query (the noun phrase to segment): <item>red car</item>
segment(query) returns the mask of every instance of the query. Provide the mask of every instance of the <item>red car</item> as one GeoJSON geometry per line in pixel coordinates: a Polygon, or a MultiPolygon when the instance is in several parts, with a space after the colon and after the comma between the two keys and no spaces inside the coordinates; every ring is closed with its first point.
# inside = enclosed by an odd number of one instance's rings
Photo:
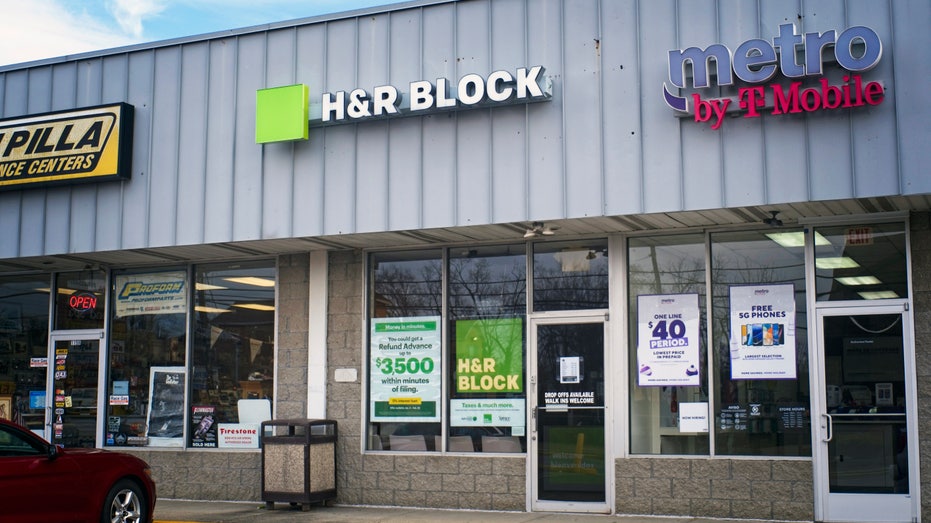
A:
{"type": "Polygon", "coordinates": [[[65,449],[49,443],[23,427],[0,418],[0,523],[98,523],[151,523],[156,499],[155,486],[150,476],[150,468],[143,460],[127,454],[96,449],[74,448],[65,449]]]}

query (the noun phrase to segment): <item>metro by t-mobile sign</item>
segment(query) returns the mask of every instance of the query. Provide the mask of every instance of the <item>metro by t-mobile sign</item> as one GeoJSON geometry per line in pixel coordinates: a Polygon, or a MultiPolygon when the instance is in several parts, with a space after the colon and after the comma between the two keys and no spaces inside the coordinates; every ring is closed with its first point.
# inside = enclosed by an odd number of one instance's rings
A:
{"type": "Polygon", "coordinates": [[[861,26],[851,27],[838,34],[835,30],[797,34],[794,24],[782,24],[772,42],[761,39],[751,39],[740,44],[733,52],[723,44],[713,44],[704,49],[693,47],[668,52],[669,85],[664,83],[664,97],[667,104],[676,111],[694,115],[695,122],[709,122],[712,129],[719,129],[728,111],[742,110],[745,118],[759,117],[765,110],[774,115],[809,113],[821,110],[834,110],[881,104],[884,98],[884,88],[880,82],[865,82],[860,74],[876,66],[882,57],[882,42],[874,30],[861,26]],[[822,77],[817,85],[803,89],[802,79],[824,75],[823,51],[832,48],[838,66],[851,73],[842,76],[843,84],[833,85],[822,77]],[[678,89],[688,88],[687,63],[692,67],[692,88],[699,90],[715,86],[732,86],[738,80],[745,84],[737,89],[737,97],[703,98],[700,91],[687,96],[679,96],[678,89]],[[778,73],[792,81],[787,85],[776,83],[761,85],[771,81],[778,73]],[[715,74],[713,83],[711,59],[715,74]],[[797,57],[802,57],[802,63],[798,63],[797,57]]]}

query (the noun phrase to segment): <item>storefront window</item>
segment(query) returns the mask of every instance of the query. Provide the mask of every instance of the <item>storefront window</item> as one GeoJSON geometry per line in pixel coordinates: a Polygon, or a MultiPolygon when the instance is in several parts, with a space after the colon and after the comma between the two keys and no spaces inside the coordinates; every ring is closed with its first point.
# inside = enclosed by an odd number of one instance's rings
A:
{"type": "Polygon", "coordinates": [[[533,309],[537,312],[564,310],[602,309],[607,308],[609,295],[607,245],[607,239],[596,239],[583,241],[561,242],[541,242],[533,244],[533,309]]]}
{"type": "Polygon", "coordinates": [[[683,235],[676,236],[629,239],[628,251],[630,362],[630,452],[637,454],[709,454],[708,422],[708,384],[706,368],[706,321],[705,242],[704,235],[683,235]]]}
{"type": "Polygon", "coordinates": [[[371,272],[369,360],[369,391],[367,448],[371,450],[419,451],[441,450],[437,442],[441,434],[442,378],[442,253],[438,250],[396,253],[378,253],[371,256],[369,265],[371,272]]]}
{"type": "Polygon", "coordinates": [[[183,446],[184,411],[186,364],[187,272],[182,269],[155,272],[115,272],[113,279],[109,353],[110,366],[107,384],[106,446],[157,446],[178,447],[183,446]]]}
{"type": "MultiPolygon", "coordinates": [[[[712,303],[712,318],[714,357],[714,405],[715,455],[811,456],[807,316],[805,282],[804,242],[787,243],[774,236],[774,231],[754,231],[711,234],[712,303]]],[[[778,230],[779,234],[801,234],[794,230],[778,230]]]]}
{"type": "Polygon", "coordinates": [[[274,387],[275,302],[276,270],[273,261],[263,261],[196,266],[193,299],[191,362],[191,397],[189,445],[196,448],[235,447],[257,447],[257,441],[228,441],[218,436],[227,428],[231,434],[242,429],[251,434],[261,422],[270,419],[274,387]]]}
{"type": "Polygon", "coordinates": [[[449,250],[444,274],[444,252],[438,250],[372,254],[369,263],[371,274],[369,353],[369,389],[367,449],[373,450],[475,452],[522,452],[526,447],[525,338],[527,254],[524,244],[449,250]],[[447,438],[444,443],[442,427],[445,418],[447,438]]]}
{"type": "Polygon", "coordinates": [[[449,359],[450,390],[448,450],[463,452],[521,452],[526,449],[526,390],[524,385],[526,294],[526,253],[524,245],[484,247],[449,253],[449,339],[452,347],[449,359]]]}
{"type": "Polygon", "coordinates": [[[819,227],[814,230],[817,301],[862,300],[908,298],[906,243],[906,232],[902,223],[889,223],[852,226],[819,227]]]}
{"type": "Polygon", "coordinates": [[[46,374],[48,362],[49,298],[50,279],[49,275],[0,277],[0,397],[9,398],[9,403],[1,403],[4,412],[0,412],[0,417],[11,420],[34,431],[43,431],[45,423],[46,389],[46,374]]]}
{"type": "Polygon", "coordinates": [[[104,271],[95,270],[61,273],[56,276],[55,325],[55,330],[94,329],[102,329],[104,325],[105,305],[106,275],[104,271]]]}

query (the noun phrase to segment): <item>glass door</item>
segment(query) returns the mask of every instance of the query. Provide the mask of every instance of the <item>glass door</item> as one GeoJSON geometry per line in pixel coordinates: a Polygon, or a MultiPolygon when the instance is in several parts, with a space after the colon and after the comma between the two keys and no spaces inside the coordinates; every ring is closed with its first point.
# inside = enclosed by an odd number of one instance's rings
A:
{"type": "Polygon", "coordinates": [[[100,401],[99,370],[102,366],[101,342],[102,332],[61,335],[53,334],[51,338],[49,362],[50,367],[47,409],[47,422],[50,442],[67,447],[96,447],[99,433],[98,414],[100,401]]]}
{"type": "Polygon", "coordinates": [[[611,462],[606,442],[605,363],[605,327],[604,316],[553,320],[536,320],[531,322],[531,367],[532,397],[530,450],[531,472],[529,481],[532,494],[532,510],[610,513],[606,471],[614,469],[606,464],[611,462]]]}
{"type": "Polygon", "coordinates": [[[917,515],[917,494],[914,397],[914,350],[911,337],[910,316],[903,303],[884,306],[868,306],[822,309],[818,311],[819,348],[817,369],[819,388],[815,403],[820,419],[814,454],[815,463],[818,521],[855,521],[912,522],[917,515]]]}

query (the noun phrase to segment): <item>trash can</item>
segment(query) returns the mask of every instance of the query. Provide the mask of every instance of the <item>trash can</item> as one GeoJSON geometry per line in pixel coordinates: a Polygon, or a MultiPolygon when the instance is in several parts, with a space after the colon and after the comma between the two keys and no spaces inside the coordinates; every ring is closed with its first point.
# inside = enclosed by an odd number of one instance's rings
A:
{"type": "Polygon", "coordinates": [[[262,500],[266,502],[266,508],[273,511],[275,502],[286,502],[292,505],[300,504],[303,510],[309,510],[309,503],[322,502],[336,498],[336,459],[337,423],[332,420],[296,419],[262,421],[262,500]]]}

